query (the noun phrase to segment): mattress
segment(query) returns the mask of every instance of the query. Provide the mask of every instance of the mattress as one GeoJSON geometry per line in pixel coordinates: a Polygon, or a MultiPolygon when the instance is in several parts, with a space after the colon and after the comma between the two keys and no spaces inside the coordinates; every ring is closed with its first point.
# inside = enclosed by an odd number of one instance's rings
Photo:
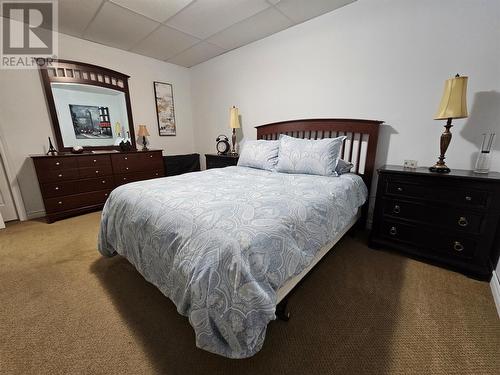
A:
{"type": "Polygon", "coordinates": [[[275,318],[278,290],[313,263],[319,251],[332,241],[350,225],[367,196],[367,190],[361,178],[353,173],[335,177],[279,173],[243,167],[228,167],[127,184],[116,188],[110,195],[103,210],[97,247],[103,255],[111,256],[117,253],[127,258],[144,277],[174,302],[179,313],[188,317],[195,332],[197,346],[205,350],[231,358],[243,358],[251,356],[260,350],[263,344],[268,323],[275,318]]]}

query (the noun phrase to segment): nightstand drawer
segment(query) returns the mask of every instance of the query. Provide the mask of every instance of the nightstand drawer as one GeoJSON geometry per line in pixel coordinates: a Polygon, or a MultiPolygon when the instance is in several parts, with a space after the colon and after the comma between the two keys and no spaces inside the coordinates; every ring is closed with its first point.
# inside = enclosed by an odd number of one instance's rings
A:
{"type": "Polygon", "coordinates": [[[206,154],[206,167],[207,169],[216,168],[223,168],[229,166],[236,166],[239,158],[238,155],[233,156],[231,155],[222,155],[210,154],[206,154]]]}
{"type": "Polygon", "coordinates": [[[386,189],[386,193],[392,195],[396,196],[413,198],[424,199],[432,199],[432,197],[436,197],[436,190],[421,184],[414,184],[399,180],[393,180],[391,179],[387,181],[386,189]]]}
{"type": "Polygon", "coordinates": [[[383,212],[384,216],[388,216],[408,220],[415,221],[419,223],[436,226],[473,233],[479,233],[481,230],[481,226],[483,219],[483,215],[470,212],[466,209],[444,208],[428,204],[424,204],[392,199],[384,199],[384,203],[383,212]]]}

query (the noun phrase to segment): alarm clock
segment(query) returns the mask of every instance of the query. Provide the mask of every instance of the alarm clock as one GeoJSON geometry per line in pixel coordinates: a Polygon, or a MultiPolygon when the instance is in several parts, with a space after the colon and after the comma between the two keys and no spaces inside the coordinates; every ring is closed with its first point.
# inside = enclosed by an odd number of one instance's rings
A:
{"type": "Polygon", "coordinates": [[[224,155],[228,153],[230,149],[230,146],[228,138],[224,135],[219,135],[216,139],[216,145],[217,153],[220,155],[224,155]]]}

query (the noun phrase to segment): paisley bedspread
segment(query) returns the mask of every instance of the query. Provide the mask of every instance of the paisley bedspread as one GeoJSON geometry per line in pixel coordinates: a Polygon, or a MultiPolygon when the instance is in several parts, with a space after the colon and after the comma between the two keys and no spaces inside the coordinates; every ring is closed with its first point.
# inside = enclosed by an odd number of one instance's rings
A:
{"type": "Polygon", "coordinates": [[[275,318],[276,292],[285,282],[302,271],[312,260],[316,252],[335,237],[354,216],[367,197],[367,189],[360,177],[353,174],[331,177],[297,174],[288,174],[235,166],[127,184],[116,188],[110,195],[103,209],[98,244],[98,248],[103,255],[111,256],[117,253],[127,258],[144,277],[174,302],[179,313],[187,317],[195,332],[197,347],[231,358],[244,358],[256,354],[263,345],[267,324],[275,318]]]}

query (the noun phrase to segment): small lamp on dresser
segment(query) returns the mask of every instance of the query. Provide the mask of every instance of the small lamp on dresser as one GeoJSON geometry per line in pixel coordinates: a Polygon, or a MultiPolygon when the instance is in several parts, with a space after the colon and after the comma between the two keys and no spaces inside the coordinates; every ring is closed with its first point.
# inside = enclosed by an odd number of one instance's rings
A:
{"type": "Polygon", "coordinates": [[[234,105],[230,110],[230,127],[232,130],[232,148],[230,152],[231,155],[237,155],[236,148],[235,149],[236,141],[236,129],[240,128],[239,114],[239,110],[234,105]]]}
{"type": "Polygon", "coordinates": [[[446,151],[451,141],[452,136],[450,129],[452,126],[452,119],[468,118],[466,99],[467,85],[468,77],[462,77],[457,74],[454,78],[446,80],[444,92],[441,101],[435,120],[448,120],[445,126],[445,130],[441,136],[440,143],[440,155],[436,164],[428,169],[432,172],[445,173],[449,173],[450,169],[446,165],[444,161],[446,151]]]}
{"type": "Polygon", "coordinates": [[[139,138],[142,137],[142,142],[143,146],[142,151],[146,151],[148,150],[147,145],[148,143],[146,137],[150,135],[146,127],[146,125],[139,125],[138,136],[139,138]]]}

